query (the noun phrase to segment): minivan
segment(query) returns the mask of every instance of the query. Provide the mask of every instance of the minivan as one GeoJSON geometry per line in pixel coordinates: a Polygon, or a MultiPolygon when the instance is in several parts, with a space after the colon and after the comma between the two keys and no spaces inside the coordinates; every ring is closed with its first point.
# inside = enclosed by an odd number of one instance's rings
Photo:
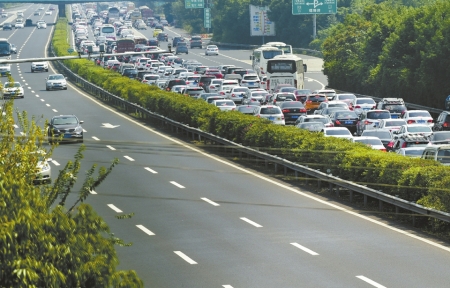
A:
{"type": "Polygon", "coordinates": [[[421,157],[423,159],[428,159],[437,161],[441,163],[446,166],[450,166],[450,145],[446,144],[442,144],[444,145],[431,145],[426,147],[421,157]]]}

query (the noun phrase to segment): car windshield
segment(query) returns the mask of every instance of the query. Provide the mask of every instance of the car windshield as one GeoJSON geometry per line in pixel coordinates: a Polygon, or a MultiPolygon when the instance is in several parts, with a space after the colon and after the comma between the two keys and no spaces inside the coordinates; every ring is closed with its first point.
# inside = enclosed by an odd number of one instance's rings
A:
{"type": "Polygon", "coordinates": [[[421,111],[419,112],[411,112],[409,113],[409,117],[431,117],[429,113],[425,111],[421,111]]]}
{"type": "Polygon", "coordinates": [[[53,125],[62,125],[77,124],[78,122],[77,118],[73,117],[61,117],[59,118],[55,118],[53,121],[53,125]]]}
{"type": "Polygon", "coordinates": [[[289,101],[282,103],[283,104],[279,107],[285,108],[283,107],[299,108],[304,108],[304,106],[301,102],[295,101],[289,101]]]}
{"type": "Polygon", "coordinates": [[[421,133],[419,132],[431,133],[432,131],[430,127],[426,126],[407,126],[407,127],[408,132],[421,133]]]}
{"type": "Polygon", "coordinates": [[[351,136],[351,133],[347,130],[342,130],[344,129],[340,130],[342,129],[337,130],[331,129],[333,130],[326,130],[326,135],[347,135],[351,136]]]}
{"type": "Polygon", "coordinates": [[[178,47],[183,46],[187,46],[186,42],[178,42],[177,45],[178,47]]]}
{"type": "Polygon", "coordinates": [[[5,82],[5,87],[10,87],[8,88],[15,87],[21,87],[21,84],[17,82],[7,82],[6,84],[5,82]]]}
{"type": "Polygon", "coordinates": [[[355,138],[354,141],[356,142],[365,144],[370,145],[382,145],[382,144],[381,140],[377,139],[363,139],[355,138]]]}
{"type": "Polygon", "coordinates": [[[390,119],[390,113],[385,111],[376,111],[372,112],[368,112],[367,114],[367,118],[370,119],[390,119]]]}
{"type": "Polygon", "coordinates": [[[258,80],[258,76],[254,75],[255,76],[245,76],[244,79],[247,80],[258,80]]]}
{"type": "Polygon", "coordinates": [[[261,114],[281,114],[281,112],[279,108],[277,107],[263,107],[265,108],[261,108],[260,113],[261,114]]]}
{"type": "Polygon", "coordinates": [[[62,75],[50,75],[48,79],[51,80],[60,80],[64,79],[64,76],[62,75]]]}
{"type": "Polygon", "coordinates": [[[294,87],[285,87],[287,88],[282,88],[281,87],[280,92],[288,92],[292,93],[296,91],[297,89],[294,87]]]}

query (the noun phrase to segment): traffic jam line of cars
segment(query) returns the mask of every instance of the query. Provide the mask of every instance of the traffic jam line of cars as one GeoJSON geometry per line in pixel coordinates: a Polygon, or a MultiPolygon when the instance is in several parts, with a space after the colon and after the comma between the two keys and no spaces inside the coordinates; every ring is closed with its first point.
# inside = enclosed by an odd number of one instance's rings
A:
{"type": "MultiPolygon", "coordinates": [[[[202,48],[201,36],[193,36],[189,40],[177,35],[172,40],[173,53],[151,53],[159,50],[158,46],[146,45],[158,39],[146,39],[146,43],[135,44],[134,52],[143,51],[142,55],[135,55],[128,57],[105,56],[101,58],[93,59],[97,64],[107,69],[116,71],[122,75],[149,85],[155,85],[164,90],[183,94],[209,103],[224,111],[237,111],[266,119],[277,125],[294,125],[299,128],[321,133],[327,137],[338,137],[369,146],[375,149],[412,157],[421,157],[426,145],[436,145],[430,135],[445,135],[450,142],[450,132],[440,131],[450,127],[449,123],[440,125],[434,122],[429,112],[420,110],[407,110],[402,98],[383,98],[378,104],[371,98],[362,98],[349,93],[337,93],[333,90],[319,90],[297,89],[287,84],[280,84],[271,92],[264,90],[263,83],[255,71],[232,65],[206,66],[195,60],[185,60],[177,54],[188,53],[188,46],[202,48]],[[415,125],[420,127],[412,129],[415,125]]],[[[205,55],[219,55],[218,47],[206,46],[205,55]]],[[[118,29],[124,26],[128,29],[131,24],[126,21],[116,23],[118,29]]],[[[115,50],[115,41],[105,41],[111,51],[115,50]]],[[[153,36],[157,37],[159,33],[163,33],[161,29],[154,29],[153,36]]],[[[436,157],[441,163],[446,164],[442,157],[436,157]]]]}

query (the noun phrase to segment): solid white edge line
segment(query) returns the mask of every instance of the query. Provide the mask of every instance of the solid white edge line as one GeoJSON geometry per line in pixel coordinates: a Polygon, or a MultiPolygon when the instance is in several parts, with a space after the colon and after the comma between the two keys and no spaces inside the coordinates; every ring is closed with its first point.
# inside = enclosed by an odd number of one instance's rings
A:
{"type": "Polygon", "coordinates": [[[150,236],[156,235],[151,231],[147,229],[147,228],[142,225],[136,225],[136,227],[143,231],[145,233],[149,235],[150,236]]]}
{"type": "Polygon", "coordinates": [[[112,204],[107,204],[107,206],[111,208],[113,210],[118,213],[122,213],[122,210],[121,210],[114,205],[112,204]]]}
{"type": "Polygon", "coordinates": [[[222,287],[227,288],[233,288],[233,286],[229,285],[222,285],[222,287]]]}
{"type": "Polygon", "coordinates": [[[148,167],[144,167],[144,169],[154,174],[157,174],[159,172],[152,170],[154,169],[152,169],[148,167]]]}
{"type": "Polygon", "coordinates": [[[109,145],[107,145],[105,146],[111,150],[115,151],[116,149],[113,147],[109,145]]]}
{"type": "Polygon", "coordinates": [[[386,288],[386,286],[384,286],[366,277],[362,275],[358,276],[355,277],[360,279],[360,280],[364,281],[369,284],[370,284],[375,287],[380,288],[386,288]]]}
{"type": "Polygon", "coordinates": [[[126,155],[124,156],[122,156],[130,161],[136,161],[134,159],[126,155]]]}
{"type": "Polygon", "coordinates": [[[264,227],[263,226],[245,217],[241,217],[240,219],[258,228],[264,227]]]}
{"type": "Polygon", "coordinates": [[[201,199],[214,206],[219,206],[221,205],[213,201],[208,199],[208,198],[203,197],[202,199],[201,197],[201,199]]]}
{"type": "Polygon", "coordinates": [[[178,187],[179,188],[184,189],[182,188],[186,188],[185,187],[178,183],[174,181],[170,181],[170,183],[178,187]]]}
{"type": "Polygon", "coordinates": [[[176,254],[184,260],[190,264],[197,264],[197,262],[196,262],[183,253],[184,252],[178,251],[174,251],[175,255],[176,254]]]}
{"type": "Polygon", "coordinates": [[[311,255],[315,256],[319,255],[319,254],[299,244],[294,242],[295,243],[289,243],[292,245],[302,250],[307,253],[311,254],[311,255]]]}
{"type": "MultiPolygon", "coordinates": [[[[186,148],[196,152],[204,156],[219,162],[240,171],[253,176],[287,190],[320,203],[365,220],[377,225],[391,230],[435,247],[450,253],[450,247],[447,247],[440,244],[397,228],[388,225],[379,221],[352,211],[334,204],[330,203],[315,196],[302,192],[297,188],[293,188],[284,184],[278,183],[277,181],[270,179],[265,175],[260,175],[254,172],[249,171],[232,163],[226,161],[217,157],[204,152],[196,148],[190,146],[182,142],[144,125],[135,120],[112,109],[112,108],[105,105],[91,96],[85,93],[72,84],[68,84],[72,89],[76,91],[82,96],[95,103],[101,107],[134,124],[165,139],[169,140],[186,148]]],[[[54,73],[56,73],[52,66],[51,66],[54,73]]]]}
{"type": "Polygon", "coordinates": [[[100,139],[94,136],[92,136],[92,140],[93,139],[97,141],[101,140],[100,139]]]}

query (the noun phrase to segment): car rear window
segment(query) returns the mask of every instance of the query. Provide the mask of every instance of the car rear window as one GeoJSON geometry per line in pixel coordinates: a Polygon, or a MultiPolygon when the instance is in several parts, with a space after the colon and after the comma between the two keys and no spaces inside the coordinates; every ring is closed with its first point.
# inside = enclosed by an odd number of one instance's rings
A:
{"type": "Polygon", "coordinates": [[[326,133],[328,135],[347,135],[351,136],[351,133],[347,130],[342,130],[338,129],[340,130],[327,130],[326,133]]]}
{"type": "Polygon", "coordinates": [[[391,117],[389,112],[385,111],[374,111],[372,112],[368,112],[367,114],[367,118],[370,119],[390,119],[391,117]]]}
{"type": "Polygon", "coordinates": [[[411,112],[409,113],[409,117],[431,117],[429,113],[425,111],[421,111],[419,112],[411,112]]]}
{"type": "Polygon", "coordinates": [[[265,108],[261,108],[260,113],[261,114],[281,114],[281,110],[277,107],[263,107],[265,108]]]}
{"type": "Polygon", "coordinates": [[[313,102],[323,102],[327,100],[327,97],[323,95],[316,95],[309,97],[309,100],[313,102]]]}
{"type": "Polygon", "coordinates": [[[356,102],[358,104],[375,104],[375,101],[372,99],[357,99],[356,102]]]}
{"type": "Polygon", "coordinates": [[[254,81],[258,80],[258,76],[254,75],[256,76],[244,76],[244,80],[256,80],[254,81]]]}
{"type": "Polygon", "coordinates": [[[281,104],[282,109],[283,108],[285,107],[296,108],[304,108],[304,106],[301,102],[295,101],[287,101],[289,102],[285,102],[281,104]]]}
{"type": "Polygon", "coordinates": [[[402,120],[398,120],[396,121],[386,121],[385,124],[386,127],[395,126],[399,126],[406,125],[406,121],[402,120]]]}

